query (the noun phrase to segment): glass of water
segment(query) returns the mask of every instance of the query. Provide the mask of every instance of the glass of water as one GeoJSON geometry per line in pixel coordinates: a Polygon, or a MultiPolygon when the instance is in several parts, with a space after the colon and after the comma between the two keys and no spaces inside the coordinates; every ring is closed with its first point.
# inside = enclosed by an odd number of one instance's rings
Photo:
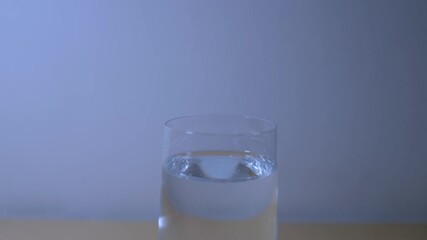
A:
{"type": "Polygon", "coordinates": [[[162,168],[162,212],[158,222],[159,226],[159,240],[251,240],[277,240],[277,172],[276,149],[276,127],[274,123],[267,120],[244,116],[224,115],[200,115],[196,116],[178,118],[167,121],[165,125],[164,146],[162,168]]]}

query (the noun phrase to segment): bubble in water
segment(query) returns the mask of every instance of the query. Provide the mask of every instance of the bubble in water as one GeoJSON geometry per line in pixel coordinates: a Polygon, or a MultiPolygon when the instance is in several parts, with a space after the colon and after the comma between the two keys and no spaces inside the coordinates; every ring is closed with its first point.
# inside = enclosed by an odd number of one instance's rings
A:
{"type": "Polygon", "coordinates": [[[169,159],[166,165],[167,171],[174,175],[182,177],[193,178],[217,180],[229,180],[236,181],[248,179],[265,176],[271,174],[275,167],[275,163],[271,160],[262,156],[258,156],[246,154],[236,156],[232,155],[224,156],[209,155],[192,157],[191,155],[176,155],[169,159]]]}

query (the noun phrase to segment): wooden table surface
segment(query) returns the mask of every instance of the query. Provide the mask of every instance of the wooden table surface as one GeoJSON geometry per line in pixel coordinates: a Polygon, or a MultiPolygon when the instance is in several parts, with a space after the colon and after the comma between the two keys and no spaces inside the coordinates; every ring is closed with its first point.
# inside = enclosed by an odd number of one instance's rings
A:
{"type": "MultiPolygon", "coordinates": [[[[153,222],[112,222],[68,221],[14,220],[0,220],[0,240],[156,240],[157,225],[153,222]]],[[[401,240],[405,239],[418,240],[427,240],[427,224],[325,224],[280,224],[280,235],[279,239],[294,240],[333,240],[338,239],[349,240],[358,239],[369,240],[374,239],[383,240],[401,240]]]]}

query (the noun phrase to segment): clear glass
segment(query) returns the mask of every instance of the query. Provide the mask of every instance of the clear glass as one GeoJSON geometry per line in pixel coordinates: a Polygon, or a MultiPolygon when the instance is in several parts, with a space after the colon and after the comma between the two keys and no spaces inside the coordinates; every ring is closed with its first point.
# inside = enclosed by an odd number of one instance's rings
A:
{"type": "Polygon", "coordinates": [[[267,120],[244,116],[224,115],[200,115],[173,119],[166,122],[164,134],[164,146],[162,168],[162,212],[158,222],[159,226],[159,240],[240,240],[277,240],[277,172],[276,149],[276,125],[272,122],[267,120]]]}

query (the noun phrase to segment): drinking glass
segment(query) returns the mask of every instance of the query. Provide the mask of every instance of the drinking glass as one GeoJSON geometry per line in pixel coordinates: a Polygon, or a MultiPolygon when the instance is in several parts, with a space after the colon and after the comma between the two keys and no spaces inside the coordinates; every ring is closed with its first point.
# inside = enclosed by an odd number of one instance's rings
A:
{"type": "Polygon", "coordinates": [[[276,125],[272,122],[267,120],[244,116],[224,115],[199,115],[194,116],[175,118],[166,122],[164,132],[164,143],[162,167],[161,215],[158,222],[159,231],[158,240],[164,240],[261,240],[277,240],[277,171],[276,148],[276,125]]]}

